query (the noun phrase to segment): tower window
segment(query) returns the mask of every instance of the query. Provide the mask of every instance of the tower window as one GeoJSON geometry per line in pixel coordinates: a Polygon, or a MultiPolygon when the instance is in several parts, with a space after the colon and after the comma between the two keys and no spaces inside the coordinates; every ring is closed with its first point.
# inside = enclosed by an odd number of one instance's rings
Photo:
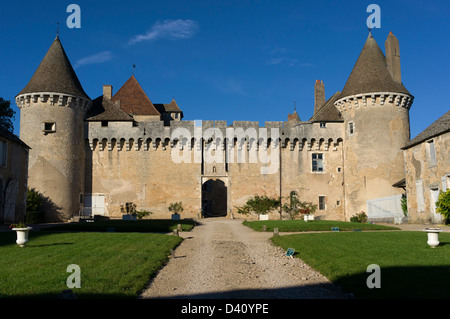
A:
{"type": "Polygon", "coordinates": [[[56,132],[56,123],[52,122],[45,122],[44,125],[44,132],[48,133],[51,132],[56,132]]]}
{"type": "Polygon", "coordinates": [[[107,127],[108,125],[108,121],[101,121],[101,126],[103,127],[107,127]]]}
{"type": "Polygon", "coordinates": [[[348,125],[348,131],[349,135],[353,135],[354,133],[354,123],[352,122],[351,121],[348,125]]]}
{"type": "Polygon", "coordinates": [[[313,153],[312,156],[312,171],[315,172],[322,172],[324,171],[323,160],[323,154],[319,153],[313,153]]]}
{"type": "Polygon", "coordinates": [[[320,128],[326,128],[326,123],[325,122],[321,122],[320,124],[320,128]]]}

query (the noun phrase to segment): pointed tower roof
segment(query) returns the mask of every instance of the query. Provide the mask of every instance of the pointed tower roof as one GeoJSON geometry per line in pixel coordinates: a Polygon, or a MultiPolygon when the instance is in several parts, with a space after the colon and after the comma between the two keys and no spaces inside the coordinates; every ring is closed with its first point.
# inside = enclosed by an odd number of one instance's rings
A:
{"type": "Polygon", "coordinates": [[[134,76],[132,75],[110,100],[114,102],[120,101],[120,108],[127,113],[135,115],[160,115],[160,114],[146,94],[134,76]]]}
{"type": "Polygon", "coordinates": [[[386,65],[386,58],[375,40],[370,33],[349,77],[341,93],[340,98],[343,98],[347,96],[365,93],[388,92],[404,93],[405,94],[411,95],[407,89],[400,83],[396,82],[392,77],[386,65]]]}
{"type": "Polygon", "coordinates": [[[33,93],[46,92],[62,93],[84,98],[90,100],[83,88],[66,54],[59,38],[59,36],[57,36],[50,47],[28,84],[26,86],[18,95],[33,93]]]}

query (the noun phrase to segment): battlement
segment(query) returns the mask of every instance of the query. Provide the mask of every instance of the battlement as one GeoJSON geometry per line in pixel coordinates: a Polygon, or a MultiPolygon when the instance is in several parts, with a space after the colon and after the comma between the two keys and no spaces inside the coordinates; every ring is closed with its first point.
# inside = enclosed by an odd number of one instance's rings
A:
{"type": "Polygon", "coordinates": [[[92,151],[98,148],[99,151],[116,149],[120,151],[142,150],[174,148],[174,147],[200,150],[204,141],[206,147],[212,146],[221,151],[227,147],[235,147],[240,150],[245,147],[249,150],[261,147],[266,148],[271,146],[276,148],[280,142],[282,148],[287,148],[291,151],[314,150],[336,150],[336,146],[343,140],[343,123],[327,123],[325,127],[319,123],[301,122],[295,126],[287,125],[287,122],[266,122],[262,128],[257,121],[234,121],[232,125],[228,126],[226,121],[173,121],[166,127],[162,121],[136,122],[110,122],[104,127],[101,122],[85,122],[85,136],[92,151]]]}
{"type": "Polygon", "coordinates": [[[343,112],[349,109],[355,108],[356,109],[361,107],[374,106],[379,105],[383,106],[386,102],[409,109],[413,102],[414,97],[403,93],[383,92],[376,93],[367,93],[347,96],[336,101],[335,104],[339,111],[343,112]]]}
{"type": "Polygon", "coordinates": [[[47,104],[51,106],[57,106],[68,107],[81,110],[82,112],[86,112],[87,109],[91,106],[92,102],[85,98],[67,94],[51,92],[41,92],[37,93],[30,93],[18,95],[15,100],[17,105],[20,109],[27,107],[32,107],[38,105],[47,104]]]}

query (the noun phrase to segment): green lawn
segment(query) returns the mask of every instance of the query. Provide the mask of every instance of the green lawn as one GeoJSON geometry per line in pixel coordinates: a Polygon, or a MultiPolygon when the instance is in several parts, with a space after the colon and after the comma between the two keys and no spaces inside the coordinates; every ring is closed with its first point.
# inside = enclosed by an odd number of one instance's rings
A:
{"type": "Polygon", "coordinates": [[[80,266],[81,280],[81,288],[72,288],[79,298],[135,298],[144,289],[151,279],[164,264],[170,254],[170,250],[178,245],[182,239],[176,236],[148,233],[140,233],[72,232],[66,233],[43,231],[31,231],[29,236],[30,240],[26,247],[21,248],[15,243],[16,235],[15,231],[0,232],[0,298],[55,298],[63,290],[68,289],[66,280],[72,273],[67,271],[67,267],[72,264],[80,266]]]}
{"type": "Polygon", "coordinates": [[[272,241],[285,249],[290,248],[295,248],[295,256],[300,258],[331,280],[341,286],[345,291],[353,293],[357,298],[386,298],[390,299],[403,298],[433,298],[446,299],[450,298],[450,233],[440,233],[439,238],[441,245],[433,249],[427,245],[427,233],[404,231],[400,232],[338,232],[299,234],[273,237],[272,241]],[[368,288],[366,282],[368,278],[372,273],[367,271],[367,267],[372,264],[380,265],[381,272],[381,288],[368,288]]]}
{"type": "Polygon", "coordinates": [[[398,230],[398,228],[388,226],[372,224],[355,223],[340,221],[318,220],[310,221],[306,222],[302,220],[270,220],[266,221],[245,221],[242,223],[256,231],[262,231],[264,225],[266,225],[268,231],[272,231],[276,228],[278,228],[279,232],[293,232],[316,231],[331,231],[333,227],[338,227],[340,231],[353,231],[357,229],[362,230],[398,230]]]}
{"type": "Polygon", "coordinates": [[[175,220],[167,219],[145,219],[141,220],[132,221],[120,220],[110,220],[91,222],[68,223],[66,224],[56,225],[43,230],[58,231],[96,231],[105,232],[109,231],[122,232],[172,232],[173,229],[176,229],[178,224],[182,224],[182,231],[190,231],[195,225],[195,221],[188,219],[175,220]]]}

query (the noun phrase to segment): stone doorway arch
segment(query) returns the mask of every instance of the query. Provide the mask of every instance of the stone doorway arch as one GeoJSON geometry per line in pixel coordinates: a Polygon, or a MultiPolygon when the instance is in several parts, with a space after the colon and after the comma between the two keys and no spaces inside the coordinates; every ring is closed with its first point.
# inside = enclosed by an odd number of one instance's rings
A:
{"type": "Polygon", "coordinates": [[[203,217],[223,217],[227,216],[227,186],[223,180],[219,179],[214,179],[212,178],[205,181],[202,185],[202,211],[203,217]]]}

